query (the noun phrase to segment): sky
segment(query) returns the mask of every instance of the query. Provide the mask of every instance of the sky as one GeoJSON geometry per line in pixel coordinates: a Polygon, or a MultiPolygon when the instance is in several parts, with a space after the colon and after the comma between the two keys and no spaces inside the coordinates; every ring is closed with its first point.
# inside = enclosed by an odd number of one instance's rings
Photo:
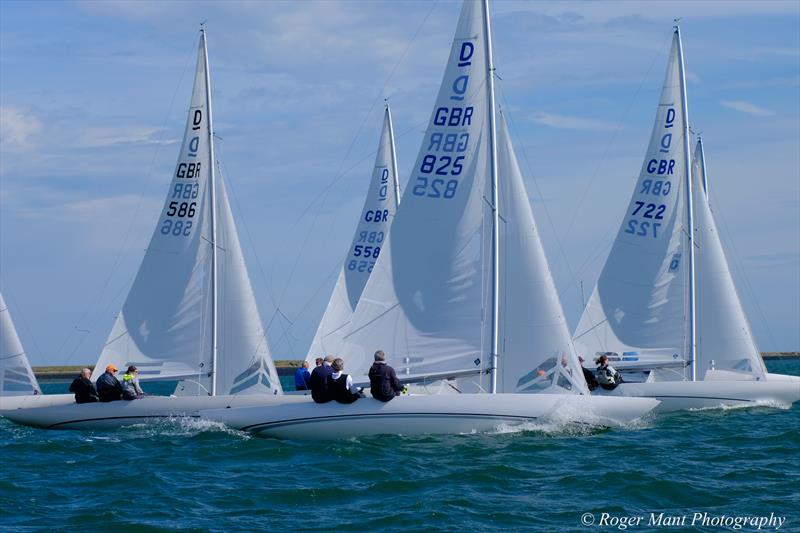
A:
{"type": "MultiPolygon", "coordinates": [[[[363,203],[377,148],[385,98],[392,106],[402,187],[413,165],[443,72],[461,4],[447,1],[154,2],[138,1],[13,2],[0,0],[0,285],[32,364],[90,364],[96,360],[131,284],[157,220],[177,156],[188,105],[200,22],[207,28],[217,146],[256,296],[275,358],[304,358],[328,299],[363,203]]],[[[761,351],[800,351],[800,3],[795,1],[519,2],[497,0],[491,4],[498,100],[505,111],[559,293],[571,328],[581,313],[581,283],[588,298],[621,221],[644,157],[663,79],[674,19],[680,18],[687,73],[690,124],[703,135],[712,205],[744,307],[761,351]]]]}

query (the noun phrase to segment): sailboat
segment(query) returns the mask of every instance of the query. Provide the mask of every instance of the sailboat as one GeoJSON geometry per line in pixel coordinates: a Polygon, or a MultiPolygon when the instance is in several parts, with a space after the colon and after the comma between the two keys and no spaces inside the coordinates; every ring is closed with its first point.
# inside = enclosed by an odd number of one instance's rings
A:
{"type": "Polygon", "coordinates": [[[684,64],[680,30],[676,27],[653,131],[642,169],[624,218],[603,269],[577,327],[574,340],[581,353],[589,357],[606,354],[615,368],[635,370],[628,379],[635,380],[638,373],[641,383],[623,383],[608,394],[655,397],[662,401],[658,411],[767,403],[789,405],[800,398],[800,378],[769,374],[757,349],[730,272],[709,203],[704,154],[700,138],[691,159],[684,64]]]}
{"type": "Polygon", "coordinates": [[[94,370],[94,380],[111,364],[123,371],[129,364],[139,368],[141,381],[160,380],[179,381],[176,394],[171,397],[149,397],[127,402],[75,404],[3,411],[3,415],[16,422],[43,428],[113,428],[149,420],[175,416],[196,416],[200,408],[270,402],[282,390],[269,350],[243,257],[224,183],[215,166],[210,83],[205,29],[201,29],[197,64],[190,107],[178,160],[159,219],[141,265],[94,370]]]}
{"type": "Polygon", "coordinates": [[[389,232],[390,225],[396,213],[400,195],[394,134],[390,109],[387,103],[384,113],[382,130],[375,163],[368,191],[361,212],[356,230],[338,276],[337,281],[306,357],[306,361],[313,367],[315,358],[342,353],[344,337],[364,288],[373,270],[389,232]]]}
{"type": "Polygon", "coordinates": [[[502,122],[498,141],[488,0],[464,1],[443,80],[413,172],[380,255],[362,293],[344,336],[345,369],[357,382],[365,380],[374,350],[382,349],[402,379],[438,379],[460,376],[466,385],[461,394],[416,394],[399,396],[385,403],[367,397],[350,405],[299,403],[201,411],[201,415],[259,435],[283,438],[336,438],[380,434],[471,433],[548,418],[599,425],[613,425],[643,416],[657,405],[654,399],[591,397],[586,388],[544,256],[507,132],[502,122]],[[482,392],[463,392],[469,387],[482,392]]]}

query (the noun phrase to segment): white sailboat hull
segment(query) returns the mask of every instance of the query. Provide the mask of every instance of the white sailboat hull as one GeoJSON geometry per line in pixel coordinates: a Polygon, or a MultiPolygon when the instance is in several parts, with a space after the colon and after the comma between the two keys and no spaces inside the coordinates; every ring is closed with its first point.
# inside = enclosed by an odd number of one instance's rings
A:
{"type": "Polygon", "coordinates": [[[34,395],[30,394],[22,396],[0,396],[0,416],[4,416],[2,412],[6,410],[39,407],[45,407],[59,405],[64,405],[74,403],[74,395],[70,393],[66,394],[40,394],[34,395]]]}
{"type": "Polygon", "coordinates": [[[534,421],[551,421],[586,424],[603,427],[620,425],[641,417],[651,411],[659,402],[649,398],[627,398],[597,397],[563,394],[460,394],[456,395],[415,395],[401,396],[385,403],[370,398],[360,399],[353,404],[345,405],[336,403],[316,404],[307,398],[301,402],[288,402],[285,395],[273,404],[229,409],[201,410],[201,417],[222,422],[233,428],[250,432],[259,436],[292,439],[337,439],[376,435],[463,434],[492,431],[500,427],[515,426],[534,421]]]}
{"type": "Polygon", "coordinates": [[[612,391],[597,389],[594,393],[606,397],[620,396],[629,397],[646,397],[661,400],[655,412],[668,412],[682,410],[772,405],[787,408],[800,399],[800,377],[768,374],[768,379],[760,381],[709,381],[685,382],[673,381],[641,383],[622,383],[612,391]]]}
{"type": "Polygon", "coordinates": [[[123,400],[105,403],[75,404],[72,398],[72,403],[65,405],[35,406],[25,405],[21,407],[0,410],[0,415],[16,423],[28,426],[45,429],[82,429],[86,430],[111,429],[155,421],[181,417],[198,418],[202,409],[220,409],[256,405],[267,405],[275,403],[287,404],[310,401],[301,396],[288,397],[273,395],[238,395],[240,396],[190,397],[170,397],[154,396],[131,401],[123,400]]]}

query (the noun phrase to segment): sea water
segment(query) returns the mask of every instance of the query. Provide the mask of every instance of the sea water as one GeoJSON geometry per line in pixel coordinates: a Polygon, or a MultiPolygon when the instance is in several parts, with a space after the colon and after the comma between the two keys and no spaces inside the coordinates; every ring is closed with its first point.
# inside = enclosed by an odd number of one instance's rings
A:
{"type": "MultiPolygon", "coordinates": [[[[739,525],[742,531],[756,531],[758,522],[741,522],[749,517],[786,518],[778,531],[800,531],[800,404],[790,409],[763,407],[665,414],[623,429],[591,430],[532,424],[520,429],[501,429],[491,434],[414,437],[374,437],[332,442],[302,442],[255,438],[214,423],[180,420],[111,431],[47,431],[21,427],[0,419],[0,531],[162,531],[345,530],[418,531],[435,530],[618,531],[732,531],[739,525]]],[[[768,361],[769,371],[800,375],[800,361],[768,361]]],[[[777,522],[764,523],[760,531],[775,531],[777,522]]]]}

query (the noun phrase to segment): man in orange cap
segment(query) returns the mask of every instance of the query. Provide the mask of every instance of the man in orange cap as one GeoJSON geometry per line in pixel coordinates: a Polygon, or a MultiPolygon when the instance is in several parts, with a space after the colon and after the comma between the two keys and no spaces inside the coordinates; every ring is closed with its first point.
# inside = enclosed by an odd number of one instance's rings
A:
{"type": "Polygon", "coordinates": [[[122,385],[116,377],[115,374],[118,370],[114,364],[109,364],[106,368],[105,372],[96,380],[96,387],[100,402],[109,402],[122,399],[122,385]]]}

